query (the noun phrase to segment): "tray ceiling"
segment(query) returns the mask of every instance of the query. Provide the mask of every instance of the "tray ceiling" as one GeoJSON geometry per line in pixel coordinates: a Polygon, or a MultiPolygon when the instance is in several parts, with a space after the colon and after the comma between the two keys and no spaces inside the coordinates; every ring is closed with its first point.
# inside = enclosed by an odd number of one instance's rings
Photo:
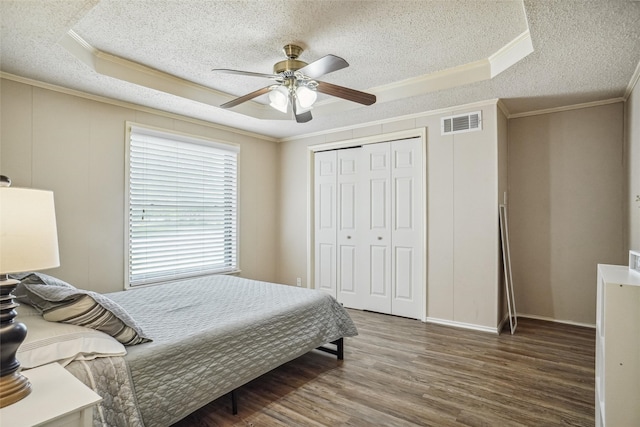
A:
{"type": "Polygon", "coordinates": [[[24,78],[175,113],[277,138],[283,138],[501,97],[511,114],[623,97],[640,59],[640,1],[463,1],[236,1],[115,0],[1,1],[2,29],[0,51],[0,68],[7,78],[24,78]],[[266,95],[228,111],[218,107],[221,103],[270,84],[259,78],[211,72],[215,68],[229,68],[270,74],[274,63],[285,58],[280,48],[291,41],[305,48],[300,58],[308,63],[330,53],[347,59],[349,67],[320,78],[328,82],[376,94],[379,102],[369,107],[320,95],[311,123],[298,124],[265,105],[266,95]]]}

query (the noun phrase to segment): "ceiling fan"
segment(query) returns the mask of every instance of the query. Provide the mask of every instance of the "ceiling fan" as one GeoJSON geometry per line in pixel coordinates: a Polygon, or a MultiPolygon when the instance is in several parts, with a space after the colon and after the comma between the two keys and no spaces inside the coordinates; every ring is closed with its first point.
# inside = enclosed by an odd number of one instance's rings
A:
{"type": "Polygon", "coordinates": [[[273,74],[266,74],[227,69],[216,69],[212,71],[264,78],[275,80],[273,84],[242,96],[220,105],[221,108],[230,108],[267,93],[269,94],[270,106],[284,113],[289,112],[289,104],[297,122],[302,123],[310,121],[312,117],[310,110],[316,100],[318,92],[366,105],[373,105],[376,101],[376,96],[371,94],[317,80],[317,78],[329,73],[348,67],[348,63],[342,58],[329,54],[309,64],[297,59],[304,50],[295,44],[288,44],[282,48],[288,59],[276,63],[273,68],[273,74]]]}

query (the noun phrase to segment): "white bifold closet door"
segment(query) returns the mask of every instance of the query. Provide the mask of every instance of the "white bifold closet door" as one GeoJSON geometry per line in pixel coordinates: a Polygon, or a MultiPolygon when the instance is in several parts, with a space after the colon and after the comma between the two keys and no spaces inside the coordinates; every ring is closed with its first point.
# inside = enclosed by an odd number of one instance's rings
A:
{"type": "Polygon", "coordinates": [[[336,189],[337,151],[328,151],[315,153],[314,166],[314,196],[315,230],[314,234],[315,270],[314,278],[315,288],[326,292],[336,297],[336,218],[337,214],[336,205],[336,189]]]}
{"type": "Polygon", "coordinates": [[[423,213],[422,144],[420,138],[365,145],[361,147],[315,153],[315,287],[334,295],[344,306],[421,319],[424,303],[424,252],[423,213]]]}
{"type": "Polygon", "coordinates": [[[361,165],[360,159],[361,149],[356,148],[337,150],[337,185],[336,252],[337,256],[336,263],[337,276],[336,287],[338,301],[348,307],[360,309],[364,308],[359,283],[363,283],[364,280],[358,270],[362,249],[360,231],[361,225],[361,207],[358,200],[360,183],[359,177],[361,165]]]}

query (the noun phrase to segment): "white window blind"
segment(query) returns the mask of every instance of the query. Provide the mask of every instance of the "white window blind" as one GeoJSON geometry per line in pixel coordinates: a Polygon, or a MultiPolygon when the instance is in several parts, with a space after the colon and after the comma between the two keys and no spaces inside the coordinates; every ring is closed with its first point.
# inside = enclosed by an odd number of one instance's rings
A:
{"type": "Polygon", "coordinates": [[[129,287],[206,274],[228,272],[237,270],[237,164],[238,147],[135,126],[130,127],[128,145],[128,269],[127,278],[129,287]]]}

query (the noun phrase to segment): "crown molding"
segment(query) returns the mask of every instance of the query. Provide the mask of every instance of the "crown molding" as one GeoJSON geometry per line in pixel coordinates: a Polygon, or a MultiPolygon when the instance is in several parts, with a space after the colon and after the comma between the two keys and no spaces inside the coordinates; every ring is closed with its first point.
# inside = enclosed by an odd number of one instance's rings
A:
{"type": "Polygon", "coordinates": [[[490,62],[486,59],[454,67],[444,70],[408,79],[371,89],[372,92],[376,94],[380,102],[387,102],[413,96],[425,94],[439,90],[448,89],[484,80],[490,79],[490,62]]]}
{"type": "Polygon", "coordinates": [[[527,29],[513,40],[493,54],[488,59],[491,68],[490,77],[492,78],[496,76],[533,52],[534,50],[529,29],[527,29]]]}
{"type": "Polygon", "coordinates": [[[519,118],[538,115],[548,114],[567,111],[587,108],[594,107],[616,103],[621,102],[625,102],[624,98],[619,97],[609,99],[590,102],[557,107],[514,114],[509,115],[507,118],[510,119],[519,118]]]}
{"type": "MultiPolygon", "coordinates": [[[[217,107],[222,104],[237,97],[175,76],[111,54],[103,52],[93,47],[80,36],[71,29],[60,39],[59,44],[97,73],[138,85],[217,107]]],[[[289,117],[265,105],[254,102],[239,105],[234,111],[260,119],[276,120],[281,119],[289,120],[289,117]]]]}
{"type": "Polygon", "coordinates": [[[278,142],[287,142],[314,137],[328,135],[335,133],[373,126],[382,125],[399,121],[417,119],[436,115],[447,114],[454,110],[461,110],[474,109],[486,106],[498,104],[500,99],[490,99],[466,104],[447,107],[418,113],[414,113],[406,115],[372,121],[355,125],[351,125],[338,128],[299,135],[279,139],[278,142]]]}
{"type": "Polygon", "coordinates": [[[398,121],[415,119],[420,118],[449,113],[453,110],[464,110],[477,108],[495,104],[499,110],[500,109],[507,119],[512,119],[561,112],[607,105],[627,101],[623,98],[613,98],[609,99],[546,109],[513,114],[510,113],[506,105],[502,99],[492,99],[471,103],[449,107],[385,119],[354,125],[337,128],[279,139],[278,142],[288,142],[308,138],[326,135],[351,130],[390,123],[398,121]]]}
{"type": "Polygon", "coordinates": [[[497,102],[497,107],[500,109],[507,119],[510,118],[510,113],[507,107],[502,100],[503,99],[498,99],[497,102]]]}
{"type": "MultiPolygon", "coordinates": [[[[98,73],[132,83],[217,107],[226,102],[236,98],[236,96],[219,91],[99,50],[92,46],[73,30],[69,30],[59,41],[60,45],[89,67],[98,73]]],[[[527,30],[510,42],[488,58],[428,74],[372,88],[368,91],[376,95],[378,103],[382,103],[442,90],[490,79],[516,63],[533,51],[529,31],[527,30]]],[[[289,120],[290,116],[277,111],[266,105],[251,100],[234,107],[232,111],[263,120],[289,120]]],[[[315,116],[340,113],[362,107],[360,104],[337,98],[333,98],[316,104],[313,110],[315,116]]]]}
{"type": "Polygon", "coordinates": [[[237,134],[272,142],[278,142],[278,139],[268,136],[210,122],[203,120],[168,112],[161,110],[143,106],[137,104],[92,94],[27,78],[0,71],[0,79],[5,79],[56,92],[107,104],[153,114],[169,118],[183,121],[237,134]]]}
{"type": "Polygon", "coordinates": [[[626,101],[629,97],[637,84],[637,83],[640,78],[640,61],[639,61],[631,78],[623,96],[623,99],[626,101]]]}
{"type": "MultiPolygon", "coordinates": [[[[492,99],[433,110],[353,125],[283,138],[276,138],[223,125],[144,106],[137,104],[88,93],[23,77],[0,71],[0,78],[73,96],[121,107],[149,113],[217,129],[272,142],[288,142],[308,138],[332,134],[334,133],[390,123],[403,120],[409,120],[447,113],[453,110],[471,109],[494,104],[503,112],[508,119],[512,119],[594,107],[627,101],[628,96],[590,102],[519,113],[511,114],[502,99],[492,99]]],[[[640,62],[627,90],[629,95],[640,78],[640,62]]]]}

